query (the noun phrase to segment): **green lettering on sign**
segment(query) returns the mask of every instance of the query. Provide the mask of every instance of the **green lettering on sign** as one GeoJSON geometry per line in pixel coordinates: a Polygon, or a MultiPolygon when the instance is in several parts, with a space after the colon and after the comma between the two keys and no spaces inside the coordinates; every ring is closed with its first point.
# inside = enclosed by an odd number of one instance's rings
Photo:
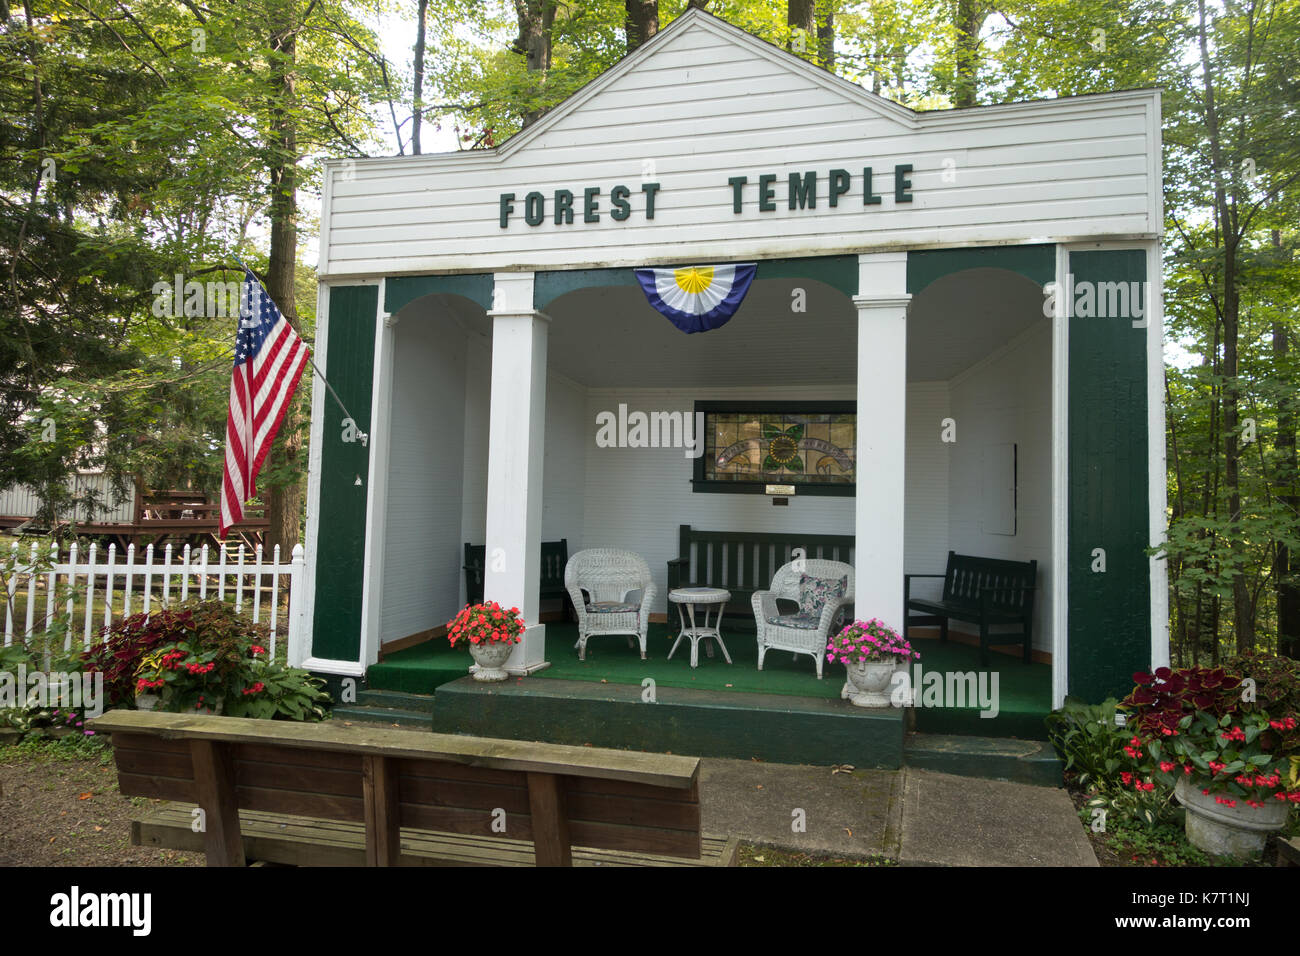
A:
{"type": "Polygon", "coordinates": [[[829,204],[832,208],[838,205],[838,197],[848,192],[850,188],[851,180],[850,174],[845,169],[834,169],[830,171],[829,204]]]}
{"type": "Polygon", "coordinates": [[[789,173],[789,208],[816,208],[816,188],[817,176],[815,172],[808,172],[802,175],[802,179],[798,173],[789,173]]]}
{"type": "Polygon", "coordinates": [[[742,194],[743,186],[748,182],[748,177],[744,176],[739,176],[735,177],[731,177],[727,180],[733,191],[733,212],[737,214],[742,213],[742,194]]]}
{"type": "Polygon", "coordinates": [[[897,164],[895,168],[895,203],[910,202],[914,199],[910,194],[911,182],[906,175],[911,172],[914,167],[910,164],[897,164]]]}
{"type": "Polygon", "coordinates": [[[556,190],[555,199],[554,222],[558,224],[573,224],[573,193],[567,189],[556,190]]]}
{"type": "Polygon", "coordinates": [[[611,200],[612,208],[610,214],[615,221],[625,221],[631,215],[631,207],[629,202],[630,190],[626,185],[616,185],[611,191],[611,200]]]}
{"type": "Polygon", "coordinates": [[[643,183],[642,190],[646,195],[646,219],[654,219],[656,193],[660,187],[660,183],[643,183]]]}
{"type": "Polygon", "coordinates": [[[873,192],[872,167],[868,166],[864,168],[863,176],[864,182],[863,190],[864,200],[864,205],[873,205],[882,203],[882,198],[873,192]]]}

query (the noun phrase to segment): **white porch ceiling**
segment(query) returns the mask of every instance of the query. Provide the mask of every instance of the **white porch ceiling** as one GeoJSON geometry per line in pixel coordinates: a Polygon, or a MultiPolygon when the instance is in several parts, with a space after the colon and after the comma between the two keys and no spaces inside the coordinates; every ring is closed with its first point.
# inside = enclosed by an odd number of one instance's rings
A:
{"type": "MultiPolygon", "coordinates": [[[[548,351],[550,367],[573,381],[591,388],[784,385],[851,384],[857,380],[857,323],[855,307],[847,296],[824,284],[790,279],[756,280],[739,312],[722,328],[686,336],[649,305],[638,287],[607,287],[578,290],[560,297],[545,310],[551,318],[548,351]],[[807,290],[805,313],[790,310],[796,286],[807,290]]],[[[908,315],[907,380],[912,381],[947,381],[1044,319],[1042,291],[1030,281],[1004,270],[976,269],[939,279],[913,298],[908,315]]],[[[467,326],[490,335],[488,318],[465,300],[446,299],[467,326]]]]}

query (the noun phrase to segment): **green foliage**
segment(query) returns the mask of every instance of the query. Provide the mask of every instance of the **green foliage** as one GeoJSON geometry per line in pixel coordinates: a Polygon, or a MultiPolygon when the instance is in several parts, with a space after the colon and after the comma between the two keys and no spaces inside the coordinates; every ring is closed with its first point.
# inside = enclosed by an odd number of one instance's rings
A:
{"type": "Polygon", "coordinates": [[[84,656],[88,670],[104,672],[108,707],[132,706],[138,693],[157,693],[161,710],[181,712],[216,708],[220,701],[227,715],[314,721],[328,717],[330,698],[322,689],[325,683],[304,670],[266,660],[270,643],[268,626],[254,623],[220,599],[194,600],[146,615],[140,614],[120,621],[84,656]]]}
{"type": "Polygon", "coordinates": [[[113,766],[112,750],[107,736],[89,736],[81,734],[70,734],[63,736],[28,735],[16,743],[6,747],[0,747],[0,764],[8,762],[19,762],[32,759],[66,762],[80,762],[91,760],[105,767],[113,766]]]}
{"type": "MultiPolygon", "coordinates": [[[[1187,840],[1182,822],[1164,822],[1148,826],[1118,816],[1112,823],[1108,821],[1105,833],[1105,844],[1119,856],[1135,865],[1178,866],[1210,866],[1219,862],[1191,845],[1187,840]]],[[[1093,812],[1086,806],[1080,813],[1080,818],[1089,826],[1093,812]]]]}
{"type": "Polygon", "coordinates": [[[304,670],[259,659],[251,662],[245,675],[246,686],[242,688],[237,696],[228,697],[224,713],[228,715],[266,719],[285,719],[299,721],[320,721],[328,718],[331,701],[330,695],[324,690],[325,682],[304,670]]]}
{"type": "Polygon", "coordinates": [[[1067,698],[1062,709],[1049,714],[1046,719],[1050,739],[1064,760],[1066,776],[1089,796],[1086,806],[1087,812],[1103,811],[1108,829],[1117,821],[1125,821],[1148,828],[1179,819],[1181,811],[1172,800],[1172,785],[1158,785],[1150,791],[1137,789],[1131,785],[1140,766],[1139,759],[1127,750],[1133,732],[1116,723],[1119,702],[1112,698],[1097,705],[1089,705],[1073,698],[1067,698]]]}
{"type": "MultiPolygon", "coordinates": [[[[241,281],[230,250],[256,265],[250,235],[261,233],[272,196],[270,172],[289,164],[303,188],[316,191],[323,155],[360,155],[376,147],[371,109],[385,94],[386,79],[374,35],[359,19],[378,10],[378,0],[278,0],[272,3],[211,6],[140,0],[127,6],[111,0],[51,0],[35,5],[31,29],[21,14],[0,21],[0,53],[14,68],[0,75],[0,327],[0,488],[18,480],[33,486],[46,504],[39,521],[98,518],[102,503],[70,491],[67,478],[79,467],[104,468],[121,496],[129,479],[154,487],[186,486],[211,491],[219,486],[234,327],[233,316],[167,308],[154,286],[171,287],[175,274],[199,283],[241,281]],[[285,54],[273,47],[287,31],[296,46],[292,96],[275,83],[285,54]],[[282,142],[286,126],[296,133],[288,156],[282,142]]],[[[302,480],[306,455],[266,471],[263,489],[302,480]]],[[[310,270],[303,268],[299,284],[305,338],[310,338],[316,292],[310,270]]]]}

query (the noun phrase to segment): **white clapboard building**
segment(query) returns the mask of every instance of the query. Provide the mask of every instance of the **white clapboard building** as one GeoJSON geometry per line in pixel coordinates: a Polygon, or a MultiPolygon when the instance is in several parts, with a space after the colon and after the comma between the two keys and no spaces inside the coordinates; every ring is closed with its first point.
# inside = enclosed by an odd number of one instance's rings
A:
{"type": "MultiPolygon", "coordinates": [[[[495,149],[327,163],[323,201],[316,359],[356,422],[315,381],[307,532],[308,668],[359,678],[390,649],[435,635],[466,601],[465,544],[486,546],[485,597],[522,609],[530,628],[507,665],[522,676],[558,659],[539,606],[541,542],[566,540],[567,552],[612,547],[642,555],[654,576],[656,622],[668,613],[669,563],[702,532],[852,537],[856,615],[903,627],[905,574],[944,573],[949,554],[1036,563],[1032,640],[1033,659],[1050,665],[1050,702],[1125,693],[1133,671],[1167,663],[1166,568],[1150,549],[1163,538],[1165,489],[1160,296],[1161,167],[1159,91],[1145,90],[916,113],[694,9],[534,124],[495,149]],[[752,273],[744,299],[724,325],[687,335],[655,304],[642,279],[683,290],[727,289],[752,273]],[[704,414],[703,455],[678,446],[676,424],[693,427],[704,414]]],[[[913,580],[910,593],[939,598],[940,580],[913,580]]],[[[1021,664],[1016,648],[997,659],[1004,672],[1021,664]]],[[[730,643],[754,642],[739,620],[730,643]]],[[[615,638],[604,653],[638,656],[615,638]]],[[[690,578],[720,580],[718,569],[695,569],[690,578]]]]}

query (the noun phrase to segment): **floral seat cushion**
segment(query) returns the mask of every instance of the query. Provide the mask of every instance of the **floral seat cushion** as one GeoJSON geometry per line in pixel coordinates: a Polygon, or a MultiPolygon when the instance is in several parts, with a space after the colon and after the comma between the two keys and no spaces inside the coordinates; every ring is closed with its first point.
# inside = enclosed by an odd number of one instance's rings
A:
{"type": "Polygon", "coordinates": [[[639,611],[640,605],[636,604],[621,602],[595,602],[587,604],[585,610],[589,613],[601,614],[632,613],[639,611]]]}
{"type": "Polygon", "coordinates": [[[815,615],[801,614],[793,614],[769,617],[766,622],[776,626],[793,628],[803,630],[814,630],[818,628],[820,621],[820,612],[815,615]]]}
{"type": "Polygon", "coordinates": [[[801,574],[799,589],[799,615],[819,618],[826,601],[842,598],[847,593],[848,579],[847,574],[837,579],[824,579],[801,574]]]}

